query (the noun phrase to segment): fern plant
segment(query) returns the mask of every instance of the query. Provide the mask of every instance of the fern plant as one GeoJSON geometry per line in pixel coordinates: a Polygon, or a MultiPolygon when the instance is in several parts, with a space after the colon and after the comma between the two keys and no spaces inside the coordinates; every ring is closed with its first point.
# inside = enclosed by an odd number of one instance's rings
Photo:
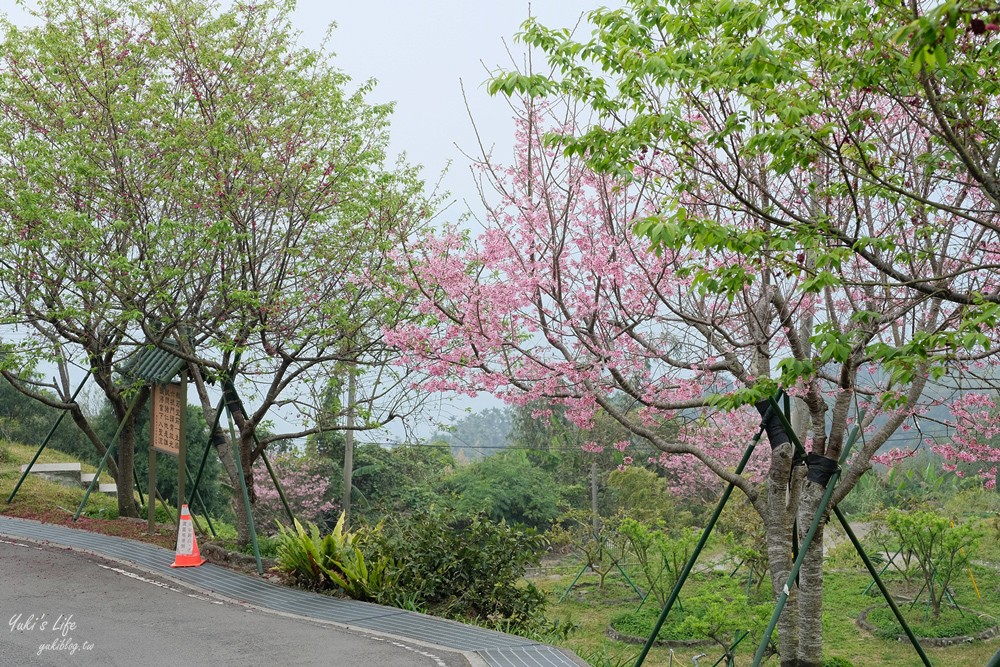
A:
{"type": "Polygon", "coordinates": [[[389,559],[380,557],[371,562],[366,559],[358,544],[360,533],[345,529],[345,518],[343,512],[332,532],[322,538],[316,525],[308,524],[308,530],[296,519],[292,529],[279,525],[278,564],[277,569],[291,576],[296,582],[305,587],[320,591],[338,588],[351,598],[361,600],[381,600],[393,586],[398,575],[389,559]]]}

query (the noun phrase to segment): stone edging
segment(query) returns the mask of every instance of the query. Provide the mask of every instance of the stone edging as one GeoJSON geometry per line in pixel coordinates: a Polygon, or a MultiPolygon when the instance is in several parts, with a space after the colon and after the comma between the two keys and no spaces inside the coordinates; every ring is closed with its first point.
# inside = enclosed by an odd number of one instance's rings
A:
{"type": "MultiPolygon", "coordinates": [[[[219,545],[209,541],[206,541],[201,545],[200,552],[203,558],[213,563],[221,565],[233,565],[251,568],[256,568],[256,557],[235,551],[230,551],[219,545]]],[[[266,573],[277,566],[277,560],[262,557],[261,559],[263,568],[266,573]]]]}
{"type": "MultiPolygon", "coordinates": [[[[653,646],[681,648],[717,645],[715,641],[710,639],[704,639],[702,640],[655,640],[653,646]]],[[[606,631],[606,635],[610,638],[614,640],[629,644],[644,645],[648,638],[637,637],[620,633],[609,625],[606,631]]]]}
{"type": "MultiPolygon", "coordinates": [[[[916,637],[922,647],[943,647],[988,640],[1000,634],[1000,626],[994,626],[974,635],[969,635],[952,637],[934,638],[916,637]]],[[[855,622],[857,626],[873,635],[877,634],[877,629],[866,621],[869,611],[888,605],[872,605],[863,610],[855,622]]],[[[909,638],[904,634],[899,634],[896,639],[901,642],[909,642],[909,638]]],[[[975,613],[980,616],[984,616],[968,609],[963,609],[971,613],[975,613]]]]}

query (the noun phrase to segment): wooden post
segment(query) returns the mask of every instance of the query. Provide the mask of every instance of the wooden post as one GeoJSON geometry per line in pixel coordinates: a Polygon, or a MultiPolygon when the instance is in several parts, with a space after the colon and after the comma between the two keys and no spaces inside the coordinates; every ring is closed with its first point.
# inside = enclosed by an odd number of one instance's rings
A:
{"type": "Polygon", "coordinates": [[[593,532],[595,539],[599,539],[601,528],[598,499],[598,463],[595,461],[591,463],[591,497],[592,525],[593,532]]]}
{"type": "Polygon", "coordinates": [[[178,512],[185,503],[186,442],[186,438],[187,418],[186,414],[187,402],[187,371],[185,370],[180,373],[179,424],[178,465],[178,478],[177,485],[178,493],[177,508],[178,512]]]}
{"type": "Polygon", "coordinates": [[[148,464],[147,511],[148,533],[150,535],[154,534],[155,528],[155,512],[157,491],[156,486],[156,449],[150,444],[148,451],[148,464]]]}

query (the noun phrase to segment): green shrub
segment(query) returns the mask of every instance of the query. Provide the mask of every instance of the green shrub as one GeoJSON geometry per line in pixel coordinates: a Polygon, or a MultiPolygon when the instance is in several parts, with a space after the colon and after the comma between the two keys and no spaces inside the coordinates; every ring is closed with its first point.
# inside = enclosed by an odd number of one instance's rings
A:
{"type": "MultiPolygon", "coordinates": [[[[257,539],[259,554],[264,558],[276,559],[278,554],[278,549],[281,542],[278,536],[273,536],[258,534],[257,539]]],[[[252,543],[241,545],[237,544],[235,538],[232,541],[232,548],[247,555],[253,555],[253,547],[252,543]]]]}
{"type": "Polygon", "coordinates": [[[13,457],[9,447],[8,443],[4,441],[0,441],[0,464],[8,464],[13,462],[13,457]]]}
{"type": "Polygon", "coordinates": [[[839,569],[854,569],[864,567],[864,563],[852,542],[845,540],[828,549],[825,550],[824,554],[826,565],[832,568],[839,569]]]}
{"type": "MultiPolygon", "coordinates": [[[[163,524],[172,524],[175,520],[174,518],[162,502],[158,501],[157,500],[155,508],[155,522],[163,524]]],[[[148,497],[147,499],[147,504],[140,509],[140,518],[148,520],[148,497]]]]}
{"type": "MultiPolygon", "coordinates": [[[[750,601],[736,581],[727,577],[718,577],[693,596],[684,598],[683,609],[679,606],[673,609],[657,635],[658,640],[692,640],[711,639],[725,646],[736,632],[745,631],[757,634],[765,627],[773,604],[750,601]]],[[[611,619],[612,628],[627,635],[638,637],[648,637],[660,614],[660,610],[654,607],[647,607],[639,611],[622,613],[611,619]]]]}
{"type": "Polygon", "coordinates": [[[942,603],[954,576],[968,566],[974,554],[982,535],[975,523],[971,522],[956,524],[948,518],[929,511],[905,511],[893,509],[886,515],[886,525],[898,539],[902,550],[911,553],[923,578],[933,615],[939,616],[942,603]]]}
{"type": "Polygon", "coordinates": [[[532,530],[512,527],[503,522],[495,523],[481,516],[463,517],[452,512],[433,510],[385,522],[382,528],[365,535],[367,550],[397,565],[394,593],[421,609],[447,617],[475,622],[513,632],[534,632],[538,630],[544,606],[544,596],[534,585],[521,583],[526,567],[537,562],[545,541],[532,530]]]}
{"type": "MultiPolygon", "coordinates": [[[[961,613],[958,609],[944,608],[938,618],[930,617],[925,620],[925,609],[919,608],[910,612],[904,611],[908,623],[913,631],[918,637],[933,638],[956,637],[973,635],[986,630],[995,625],[994,621],[970,612],[961,613]]],[[[867,616],[867,620],[875,630],[876,637],[893,640],[903,634],[903,630],[892,612],[888,607],[873,609],[867,616]]]]}
{"type": "Polygon", "coordinates": [[[92,518],[112,520],[120,518],[119,517],[118,509],[116,505],[102,505],[90,504],[83,510],[83,515],[92,518]]]}
{"type": "Polygon", "coordinates": [[[734,570],[746,572],[755,583],[758,591],[763,582],[769,578],[766,539],[764,525],[758,513],[748,501],[728,502],[719,520],[716,532],[722,536],[734,570]]]}
{"type": "MultiPolygon", "coordinates": [[[[633,637],[648,637],[659,617],[661,611],[652,605],[641,610],[624,612],[612,617],[610,624],[613,629],[625,635],[633,637]]],[[[678,607],[673,608],[666,619],[657,636],[657,640],[690,640],[709,639],[704,635],[694,637],[681,628],[687,615],[687,607],[686,602],[683,610],[678,607]]]]}
{"type": "Polygon", "coordinates": [[[646,588],[653,594],[659,607],[664,607],[670,593],[699,538],[695,530],[675,530],[671,535],[661,526],[650,526],[630,518],[625,518],[621,523],[618,531],[625,539],[637,563],[646,588]]]}
{"type": "Polygon", "coordinates": [[[344,527],[344,514],[340,518],[331,534],[321,537],[317,526],[310,524],[307,531],[297,519],[292,530],[280,525],[277,550],[278,570],[287,574],[298,584],[316,590],[342,589],[352,599],[381,601],[392,589],[395,582],[394,568],[388,558],[380,557],[368,561],[358,545],[360,533],[348,531],[344,527]]]}
{"type": "Polygon", "coordinates": [[[542,529],[549,527],[558,516],[559,487],[550,473],[537,466],[529,459],[524,451],[511,451],[500,453],[457,469],[442,482],[442,490],[452,496],[452,504],[456,511],[467,515],[482,514],[497,522],[502,521],[542,529]]]}

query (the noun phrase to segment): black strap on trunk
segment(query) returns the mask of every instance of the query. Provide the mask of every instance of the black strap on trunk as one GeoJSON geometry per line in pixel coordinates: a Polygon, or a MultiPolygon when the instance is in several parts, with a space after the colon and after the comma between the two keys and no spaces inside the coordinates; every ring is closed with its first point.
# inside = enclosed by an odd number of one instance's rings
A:
{"type": "Polygon", "coordinates": [[[783,444],[791,442],[787,432],[778,416],[772,409],[770,401],[766,400],[755,403],[755,407],[762,417],[762,421],[761,426],[766,430],[769,442],[772,450],[783,444]]]}
{"type": "Polygon", "coordinates": [[[815,453],[809,453],[806,458],[806,463],[808,467],[807,479],[826,488],[831,477],[840,469],[837,461],[815,453]]]}

